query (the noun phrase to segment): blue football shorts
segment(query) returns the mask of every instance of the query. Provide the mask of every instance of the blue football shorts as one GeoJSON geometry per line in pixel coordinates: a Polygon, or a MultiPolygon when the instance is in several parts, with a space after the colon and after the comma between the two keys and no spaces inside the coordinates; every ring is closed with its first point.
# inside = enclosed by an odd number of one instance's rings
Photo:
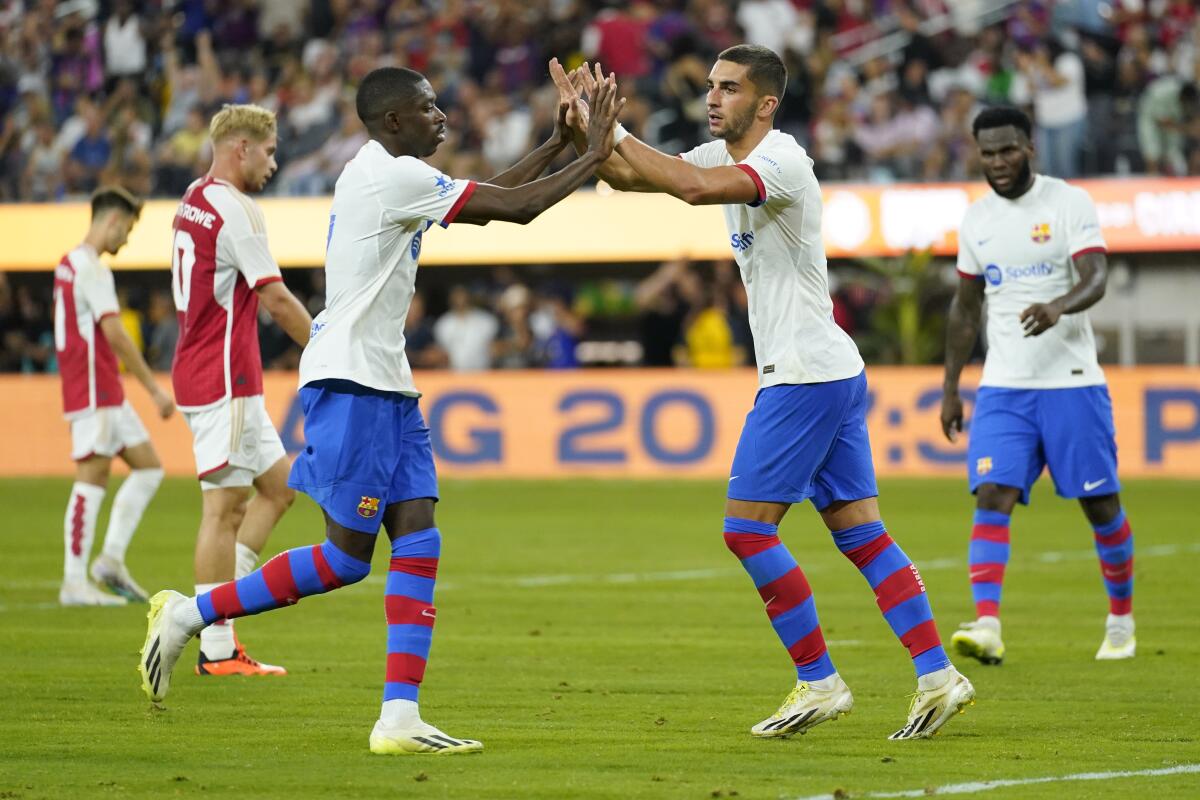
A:
{"type": "Polygon", "coordinates": [[[810,498],[819,511],[836,501],[853,501],[878,495],[866,421],[868,394],[865,371],[853,378],[821,383],[779,385],[760,389],[746,420],[734,455],[727,497],[738,500],[786,503],[798,503],[810,498]]]}
{"type": "Polygon", "coordinates": [[[1102,496],[1118,492],[1117,455],[1111,400],[1106,385],[1050,389],[1020,389],[985,386],[978,389],[969,429],[968,460],[969,485],[973,494],[981,484],[990,483],[1021,489],[1021,503],[1028,504],[1030,489],[1045,467],[1049,468],[1058,495],[1067,498],[1102,496]]]}
{"type": "Polygon", "coordinates": [[[300,389],[306,445],[293,465],[288,485],[311,496],[334,521],[347,528],[370,534],[378,533],[386,506],[416,498],[438,498],[438,487],[429,431],[414,397],[370,389],[349,381],[327,380],[310,383],[300,389]]]}

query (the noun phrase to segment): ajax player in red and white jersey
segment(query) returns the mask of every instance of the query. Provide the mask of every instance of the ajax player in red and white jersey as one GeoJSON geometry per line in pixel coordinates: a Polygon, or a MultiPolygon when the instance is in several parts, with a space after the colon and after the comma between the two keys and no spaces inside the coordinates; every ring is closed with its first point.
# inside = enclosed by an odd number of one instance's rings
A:
{"type": "MultiPolygon", "coordinates": [[[[275,171],[276,125],[274,114],[257,106],[231,105],[216,113],[209,127],[215,155],[211,172],[188,187],[173,221],[172,284],[180,331],[172,372],[175,393],[192,435],[204,503],[195,556],[197,594],[252,571],[272,529],[295,498],[287,483],[289,466],[283,446],[264,405],[257,319],[259,300],[273,319],[302,347],[308,340],[311,316],[282,282],[280,271],[269,251],[263,214],[247,193],[260,190],[275,171]]],[[[203,630],[197,674],[282,674],[285,670],[253,661],[234,637],[232,622],[222,621],[203,630]]]]}
{"type": "Polygon", "coordinates": [[[175,408],[172,398],[156,384],[149,367],[121,325],[112,271],[99,260],[101,254],[116,254],[125,242],[140,213],[142,203],[122,187],[101,187],[91,198],[92,223],[83,242],[64,256],[55,271],[54,293],[56,350],[62,382],[64,414],[70,424],[76,475],[64,521],[65,557],[60,603],[66,605],[108,606],[147,601],[147,593],[131,578],[124,562],[126,550],[144,511],[162,480],[163,470],[142,423],[125,399],[117,364],[117,357],[148,391],[162,419],[170,417],[175,408]],[[99,508],[105,496],[113,457],[120,456],[132,469],[115,497],[101,555],[91,565],[91,578],[116,594],[104,593],[87,580],[86,563],[91,549],[99,508]]]}

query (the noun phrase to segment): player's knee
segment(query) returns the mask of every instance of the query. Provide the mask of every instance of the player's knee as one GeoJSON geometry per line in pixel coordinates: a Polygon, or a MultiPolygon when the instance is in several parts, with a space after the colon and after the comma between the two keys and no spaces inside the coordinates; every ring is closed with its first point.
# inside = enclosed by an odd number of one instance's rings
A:
{"type": "Polygon", "coordinates": [[[980,510],[1001,512],[1007,514],[1011,513],[1020,497],[1020,490],[1013,487],[1008,487],[990,483],[986,483],[979,486],[976,493],[977,506],[980,510]]]}
{"type": "Polygon", "coordinates": [[[1119,495],[1114,493],[1109,495],[1081,498],[1081,505],[1090,523],[1095,526],[1105,525],[1115,520],[1121,511],[1121,505],[1119,495]]]}
{"type": "Polygon", "coordinates": [[[326,562],[337,577],[342,585],[349,585],[363,580],[370,573],[370,562],[359,559],[345,552],[334,544],[331,540],[327,539],[321,546],[321,550],[326,562]]]}

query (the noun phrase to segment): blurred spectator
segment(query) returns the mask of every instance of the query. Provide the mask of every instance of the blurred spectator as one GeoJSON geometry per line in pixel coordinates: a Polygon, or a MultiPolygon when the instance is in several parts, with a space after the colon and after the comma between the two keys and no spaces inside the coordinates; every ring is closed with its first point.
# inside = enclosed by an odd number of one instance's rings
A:
{"type": "Polygon", "coordinates": [[[495,368],[526,369],[536,366],[538,360],[537,345],[530,322],[532,306],[532,292],[522,284],[513,284],[502,293],[497,304],[500,317],[500,327],[498,336],[492,344],[492,363],[495,368]]]}
{"type": "Polygon", "coordinates": [[[145,355],[150,367],[156,371],[169,372],[172,364],[179,333],[178,318],[173,299],[169,292],[159,290],[151,293],[149,308],[147,315],[148,333],[148,343],[145,355]]]}
{"type": "Polygon", "coordinates": [[[536,341],[537,359],[540,366],[550,369],[570,369],[580,366],[576,351],[585,331],[585,321],[570,308],[568,291],[560,287],[539,292],[537,309],[531,314],[530,325],[536,341]]]}
{"type": "Polygon", "coordinates": [[[667,261],[635,288],[635,303],[641,314],[641,342],[643,349],[643,365],[649,367],[662,367],[675,365],[675,347],[682,342],[684,322],[688,317],[692,304],[699,299],[701,288],[699,282],[691,272],[687,260],[667,261]]]}
{"type": "Polygon", "coordinates": [[[1080,174],[1082,153],[1086,134],[1087,112],[1083,63],[1079,56],[1056,45],[1038,42],[1031,49],[1016,52],[1017,63],[1028,85],[1034,107],[1035,141],[1039,156],[1040,171],[1055,177],[1071,180],[1080,174]]]}
{"type": "Polygon", "coordinates": [[[424,295],[418,291],[412,296],[404,327],[405,352],[413,369],[427,369],[444,368],[449,364],[446,353],[435,340],[432,321],[427,314],[424,295]]]}
{"type": "Polygon", "coordinates": [[[96,188],[100,174],[107,165],[113,149],[108,130],[104,125],[99,109],[94,106],[87,106],[84,110],[84,133],[70,150],[65,166],[65,179],[69,190],[82,193],[90,192],[96,188]]]}
{"type": "Polygon", "coordinates": [[[0,372],[15,372],[20,371],[26,344],[24,325],[16,304],[11,286],[5,273],[0,272],[0,372]]]}
{"type": "Polygon", "coordinates": [[[491,313],[475,306],[467,288],[457,284],[451,290],[449,296],[449,310],[437,320],[433,329],[435,342],[447,352],[449,368],[456,371],[474,371],[487,369],[491,366],[492,346],[499,331],[499,323],[491,313]]]}
{"type": "Polygon", "coordinates": [[[1169,75],[1154,80],[1140,97],[1137,115],[1137,129],[1141,152],[1148,172],[1175,175],[1185,175],[1189,173],[1188,132],[1200,116],[1200,102],[1195,84],[1188,83],[1173,75],[1169,75]]]}
{"type": "Polygon", "coordinates": [[[342,101],[339,107],[340,126],[316,152],[287,164],[279,178],[281,192],[294,195],[310,195],[331,193],[339,175],[345,166],[369,139],[357,115],[352,97],[342,101]]]}
{"type": "Polygon", "coordinates": [[[208,121],[199,106],[188,110],[185,125],[178,130],[160,147],[156,183],[157,188],[163,193],[173,196],[182,195],[193,180],[203,174],[208,168],[207,158],[202,160],[202,152],[206,155],[205,146],[208,139],[208,121]]]}
{"type": "Polygon", "coordinates": [[[147,44],[142,19],[135,11],[133,3],[129,0],[118,0],[114,3],[112,13],[104,27],[104,36],[105,72],[110,81],[121,78],[132,78],[140,80],[146,71],[147,63],[147,44]]]}
{"type": "Polygon", "coordinates": [[[63,155],[55,141],[55,132],[53,126],[47,120],[36,126],[34,141],[27,154],[23,176],[22,196],[34,202],[49,202],[59,198],[64,188],[63,175],[63,155]]]}

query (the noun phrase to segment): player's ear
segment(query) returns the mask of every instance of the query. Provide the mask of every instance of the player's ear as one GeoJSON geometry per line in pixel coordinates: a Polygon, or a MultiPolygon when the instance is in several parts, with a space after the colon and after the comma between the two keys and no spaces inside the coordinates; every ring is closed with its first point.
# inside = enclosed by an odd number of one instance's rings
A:
{"type": "Polygon", "coordinates": [[[768,118],[774,114],[779,105],[779,101],[777,97],[768,95],[760,99],[758,111],[759,115],[768,118]]]}

